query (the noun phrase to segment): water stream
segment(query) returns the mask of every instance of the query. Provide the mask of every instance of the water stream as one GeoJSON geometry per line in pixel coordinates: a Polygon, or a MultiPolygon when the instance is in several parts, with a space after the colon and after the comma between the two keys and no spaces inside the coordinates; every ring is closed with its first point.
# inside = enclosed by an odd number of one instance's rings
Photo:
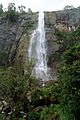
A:
{"type": "Polygon", "coordinates": [[[35,75],[37,79],[42,79],[40,80],[46,81],[51,79],[51,76],[49,71],[50,71],[47,65],[47,59],[46,44],[45,34],[44,25],[44,13],[43,12],[39,12],[38,22],[38,26],[36,30],[34,30],[33,34],[32,32],[29,48],[28,53],[29,59],[32,59],[35,63],[35,65],[33,69],[32,74],[34,74],[35,75]]]}

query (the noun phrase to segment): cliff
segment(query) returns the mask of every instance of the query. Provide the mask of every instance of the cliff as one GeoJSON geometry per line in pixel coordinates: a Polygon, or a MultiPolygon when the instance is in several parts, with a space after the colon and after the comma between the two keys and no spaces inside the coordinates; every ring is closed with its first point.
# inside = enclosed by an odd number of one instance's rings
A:
{"type": "MultiPolygon", "coordinates": [[[[27,13],[23,14],[19,14],[18,18],[17,18],[16,22],[11,22],[7,19],[6,19],[5,15],[1,17],[0,18],[0,66],[8,66],[12,64],[18,60],[18,59],[22,61],[23,62],[25,62],[27,55],[27,50],[29,45],[30,37],[33,31],[34,30],[36,29],[38,21],[38,13],[27,13]]],[[[72,20],[74,23],[73,14],[70,12],[75,13],[74,10],[62,10],[64,11],[48,12],[44,12],[45,26],[45,35],[47,46],[46,45],[47,53],[47,63],[50,68],[52,68],[53,79],[58,79],[56,78],[57,74],[57,66],[59,62],[60,56],[61,55],[60,53],[63,46],[63,44],[59,42],[55,35],[55,29],[58,28],[59,30],[63,30],[67,31],[69,26],[71,26],[72,25],[70,21],[72,20]],[[67,20],[68,24],[66,26],[66,22],[67,20]],[[64,18],[66,14],[66,18],[64,19],[64,18]],[[73,16],[70,17],[70,15],[71,15],[73,16]],[[66,13],[67,11],[68,13],[68,14],[66,13]],[[64,20],[64,22],[62,21],[64,20]],[[68,15],[69,14],[69,17],[68,15]]],[[[74,24],[76,24],[76,21],[79,25],[79,16],[74,24]]],[[[78,9],[76,9],[78,15],[78,9]]]]}
{"type": "Polygon", "coordinates": [[[11,21],[7,20],[5,16],[4,17],[0,17],[0,65],[4,65],[2,66],[13,64],[16,59],[17,58],[21,56],[21,53],[23,58],[25,53],[26,55],[26,51],[28,46],[28,41],[30,40],[29,36],[30,38],[30,35],[35,28],[36,28],[37,22],[37,15],[39,14],[35,13],[30,13],[32,14],[25,13],[27,14],[19,15],[19,16],[16,22],[9,22],[11,21]],[[24,55],[23,53],[24,50],[24,55]]]}
{"type": "Polygon", "coordinates": [[[47,45],[47,55],[48,61],[47,59],[48,66],[52,68],[52,72],[53,78],[55,81],[57,78],[57,67],[59,59],[58,58],[59,54],[59,50],[60,46],[57,42],[56,36],[55,35],[55,31],[56,17],[56,13],[54,12],[47,12],[43,13],[45,14],[45,34],[47,45]]]}
{"type": "Polygon", "coordinates": [[[74,30],[78,29],[76,28],[80,26],[80,14],[79,16],[80,6],[79,8],[67,9],[62,10],[58,11],[48,12],[49,11],[44,12],[45,18],[45,33],[47,45],[47,60],[48,66],[52,68],[53,79],[57,79],[57,67],[59,63],[61,55],[64,51],[63,50],[63,45],[64,47],[63,40],[59,40],[56,36],[56,34],[55,34],[57,29],[62,32],[76,31],[74,30]]]}

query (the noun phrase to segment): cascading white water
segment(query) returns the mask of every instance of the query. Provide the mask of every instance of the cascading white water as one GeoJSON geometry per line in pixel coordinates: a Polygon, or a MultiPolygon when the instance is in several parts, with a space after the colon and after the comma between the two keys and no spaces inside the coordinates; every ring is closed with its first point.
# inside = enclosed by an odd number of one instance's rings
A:
{"type": "Polygon", "coordinates": [[[28,51],[29,59],[31,59],[35,62],[35,66],[34,66],[32,74],[34,74],[35,75],[37,79],[42,79],[43,81],[46,80],[44,81],[51,79],[50,73],[49,72],[49,68],[47,66],[46,47],[45,33],[44,26],[44,13],[42,12],[39,13],[38,22],[38,28],[35,30],[34,31],[31,37],[31,39],[29,49],[28,51]]]}

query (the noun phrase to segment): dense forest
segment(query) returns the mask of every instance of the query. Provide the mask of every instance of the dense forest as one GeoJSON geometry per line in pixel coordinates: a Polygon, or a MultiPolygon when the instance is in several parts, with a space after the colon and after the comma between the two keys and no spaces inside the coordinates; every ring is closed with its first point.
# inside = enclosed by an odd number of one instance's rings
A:
{"type": "MultiPolygon", "coordinates": [[[[75,29],[70,30],[60,30],[57,28],[55,28],[55,35],[58,43],[62,44],[62,48],[59,55],[59,62],[57,68],[58,73],[57,71],[58,76],[56,81],[52,80],[45,82],[45,86],[44,87],[42,81],[36,79],[35,77],[31,76],[32,70],[32,69],[34,65],[32,62],[27,60],[26,65],[26,73],[24,70],[24,65],[22,56],[19,56],[18,59],[14,60],[11,61],[8,53],[3,51],[0,52],[0,120],[80,120],[80,7],[76,8],[72,6],[67,6],[61,11],[56,11],[56,22],[58,23],[62,21],[66,23],[67,27],[72,26],[76,26],[75,29]]],[[[29,8],[28,12],[25,12],[25,6],[19,6],[17,11],[17,9],[14,3],[9,4],[9,5],[7,10],[3,11],[3,6],[4,5],[0,4],[0,23],[1,25],[3,21],[7,21],[7,24],[15,25],[17,23],[18,25],[18,22],[19,18],[23,15],[28,15],[35,14],[29,8]]],[[[27,26],[24,27],[23,33],[27,33],[28,35],[28,30],[34,27],[32,22],[29,22],[27,26]]],[[[52,56],[54,55],[50,56],[50,60],[54,57],[52,56]]]]}

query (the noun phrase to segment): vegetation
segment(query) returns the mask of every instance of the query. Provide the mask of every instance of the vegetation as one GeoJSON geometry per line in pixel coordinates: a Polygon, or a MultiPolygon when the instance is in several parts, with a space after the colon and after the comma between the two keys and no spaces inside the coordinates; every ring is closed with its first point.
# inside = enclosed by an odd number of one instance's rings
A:
{"type": "Polygon", "coordinates": [[[73,6],[69,6],[67,4],[64,8],[64,10],[59,11],[58,10],[56,14],[57,20],[57,22],[62,22],[60,21],[64,22],[67,26],[71,25],[69,26],[74,26],[72,25],[77,26],[80,22],[80,17],[79,10],[80,12],[80,7],[74,8],[73,6]]]}
{"type": "Polygon", "coordinates": [[[19,15],[26,13],[25,12],[26,7],[22,5],[20,7],[19,5],[17,9],[15,6],[15,3],[9,3],[8,8],[7,6],[7,11],[6,8],[4,12],[3,7],[3,6],[4,5],[0,4],[0,16],[2,16],[6,17],[7,21],[8,19],[10,23],[11,21],[12,23],[17,21],[19,17],[19,15]]]}
{"type": "MultiPolygon", "coordinates": [[[[24,67],[22,61],[19,61],[15,63],[11,66],[6,65],[5,60],[8,64],[8,57],[7,53],[1,52],[0,55],[0,64],[1,62],[0,71],[0,120],[54,120],[52,119],[59,120],[80,120],[80,70],[80,27],[79,27],[74,31],[60,31],[56,28],[55,34],[57,38],[57,42],[63,46],[62,48],[61,55],[61,60],[59,64],[58,71],[58,81],[53,82],[55,81],[46,82],[44,88],[42,85],[41,81],[37,80],[32,75],[31,77],[32,66],[33,68],[32,63],[26,63],[26,72],[24,71],[24,67]]],[[[10,3],[8,7],[8,11],[6,11],[6,18],[12,23],[16,21],[18,16],[14,3],[10,3]]],[[[19,9],[21,14],[24,13],[25,6],[20,6],[19,9]]],[[[74,9],[72,6],[66,6],[65,9],[71,10],[74,9]]],[[[1,5],[0,10],[1,11],[2,9],[2,15],[3,13],[3,8],[1,5]]],[[[28,29],[27,25],[24,27],[28,29]]],[[[29,8],[29,12],[31,13],[31,11],[29,8]]],[[[67,20],[69,20],[68,17],[67,20]]]]}
{"type": "MultiPolygon", "coordinates": [[[[5,68],[1,68],[0,71],[0,99],[1,101],[5,101],[7,105],[4,105],[4,109],[2,106],[2,112],[3,110],[5,114],[3,115],[1,114],[2,119],[11,119],[9,120],[16,119],[23,118],[25,115],[25,119],[34,120],[41,119],[41,120],[45,118],[46,114],[49,119],[48,114],[50,117],[50,113],[52,116],[53,111],[51,111],[52,108],[50,109],[49,114],[45,113],[44,115],[44,111],[50,108],[46,107],[47,108],[43,110],[43,106],[50,106],[51,103],[58,101],[55,98],[55,96],[53,94],[55,94],[50,92],[52,88],[51,89],[51,85],[43,89],[42,87],[38,88],[39,84],[34,77],[31,77],[30,71],[28,67],[28,70],[25,75],[24,72],[22,65],[21,66],[19,61],[19,64],[17,64],[14,66],[3,69],[5,68]],[[54,97],[53,99],[51,95],[53,95],[54,97]],[[13,113],[9,115],[10,112],[12,112],[13,113]],[[49,89],[49,93],[48,92],[49,89]],[[7,109],[8,107],[8,111],[7,109]]],[[[54,86],[56,86],[55,84],[54,86]]]]}
{"type": "Polygon", "coordinates": [[[37,112],[30,112],[28,118],[28,120],[38,120],[40,118],[40,114],[37,112]]]}
{"type": "Polygon", "coordinates": [[[60,66],[59,64],[59,78],[58,82],[59,92],[59,98],[60,104],[54,106],[54,109],[55,113],[59,119],[64,120],[74,120],[72,119],[79,120],[80,118],[79,112],[80,110],[80,100],[79,102],[80,96],[80,88],[79,86],[80,82],[79,78],[80,80],[80,72],[79,74],[80,68],[80,54],[79,56],[80,52],[80,27],[79,27],[74,31],[62,31],[56,30],[55,34],[57,37],[58,42],[63,45],[63,50],[61,54],[62,54],[60,66]]]}
{"type": "Polygon", "coordinates": [[[24,75],[24,73],[23,69],[21,65],[15,65],[17,66],[6,68],[8,69],[0,69],[0,95],[1,101],[3,100],[7,102],[7,107],[11,107],[10,108],[12,112],[11,117],[14,118],[21,117],[21,111],[25,112],[24,113],[24,114],[30,110],[31,109],[29,99],[27,94],[29,93],[31,89],[30,87],[33,86],[36,86],[36,82],[35,81],[34,85],[33,84],[34,78],[30,78],[30,72],[28,75],[28,71],[26,75],[24,75]],[[30,79],[30,83],[29,81],[30,79]]]}
{"type": "Polygon", "coordinates": [[[3,6],[4,5],[0,4],[0,17],[2,15],[3,11],[3,6]]]}
{"type": "Polygon", "coordinates": [[[25,6],[21,5],[22,6],[18,6],[19,11],[20,13],[24,13],[26,8],[25,6]]]}
{"type": "Polygon", "coordinates": [[[19,15],[17,11],[16,13],[16,8],[14,3],[10,3],[8,6],[8,11],[6,11],[6,18],[11,22],[16,22],[18,18],[18,14],[19,15]]]}
{"type": "MultiPolygon", "coordinates": [[[[50,90],[50,93],[54,93],[54,94],[58,101],[59,100],[58,104],[55,104],[53,108],[54,113],[58,119],[63,120],[79,120],[80,118],[79,111],[80,113],[80,85],[79,87],[80,83],[80,27],[79,27],[74,31],[60,31],[57,29],[55,30],[55,34],[57,38],[57,41],[59,45],[62,45],[62,48],[60,50],[61,57],[59,56],[60,59],[59,60],[58,73],[59,73],[57,86],[56,87],[52,87],[50,90]]],[[[51,56],[51,59],[53,59],[53,56],[51,56]]],[[[53,94],[50,95],[53,96],[53,94]]],[[[49,94],[49,89],[48,92],[49,94]]]]}
{"type": "Polygon", "coordinates": [[[80,41],[80,27],[78,27],[75,31],[71,30],[73,31],[60,31],[57,29],[55,30],[55,34],[57,38],[57,41],[58,43],[63,45],[62,52],[62,53],[66,50],[73,46],[78,44],[80,41]]]}
{"type": "Polygon", "coordinates": [[[64,119],[62,120],[70,120],[74,119],[79,120],[80,118],[79,113],[80,109],[79,105],[80,107],[80,100],[79,102],[80,96],[80,89],[79,85],[80,73],[79,74],[80,68],[80,64],[79,66],[80,61],[79,58],[80,60],[79,56],[80,50],[80,45],[77,45],[73,47],[66,51],[63,56],[63,60],[61,61],[63,61],[60,67],[59,81],[60,89],[61,93],[60,91],[60,96],[61,106],[60,106],[64,113],[63,112],[64,119]]]}

